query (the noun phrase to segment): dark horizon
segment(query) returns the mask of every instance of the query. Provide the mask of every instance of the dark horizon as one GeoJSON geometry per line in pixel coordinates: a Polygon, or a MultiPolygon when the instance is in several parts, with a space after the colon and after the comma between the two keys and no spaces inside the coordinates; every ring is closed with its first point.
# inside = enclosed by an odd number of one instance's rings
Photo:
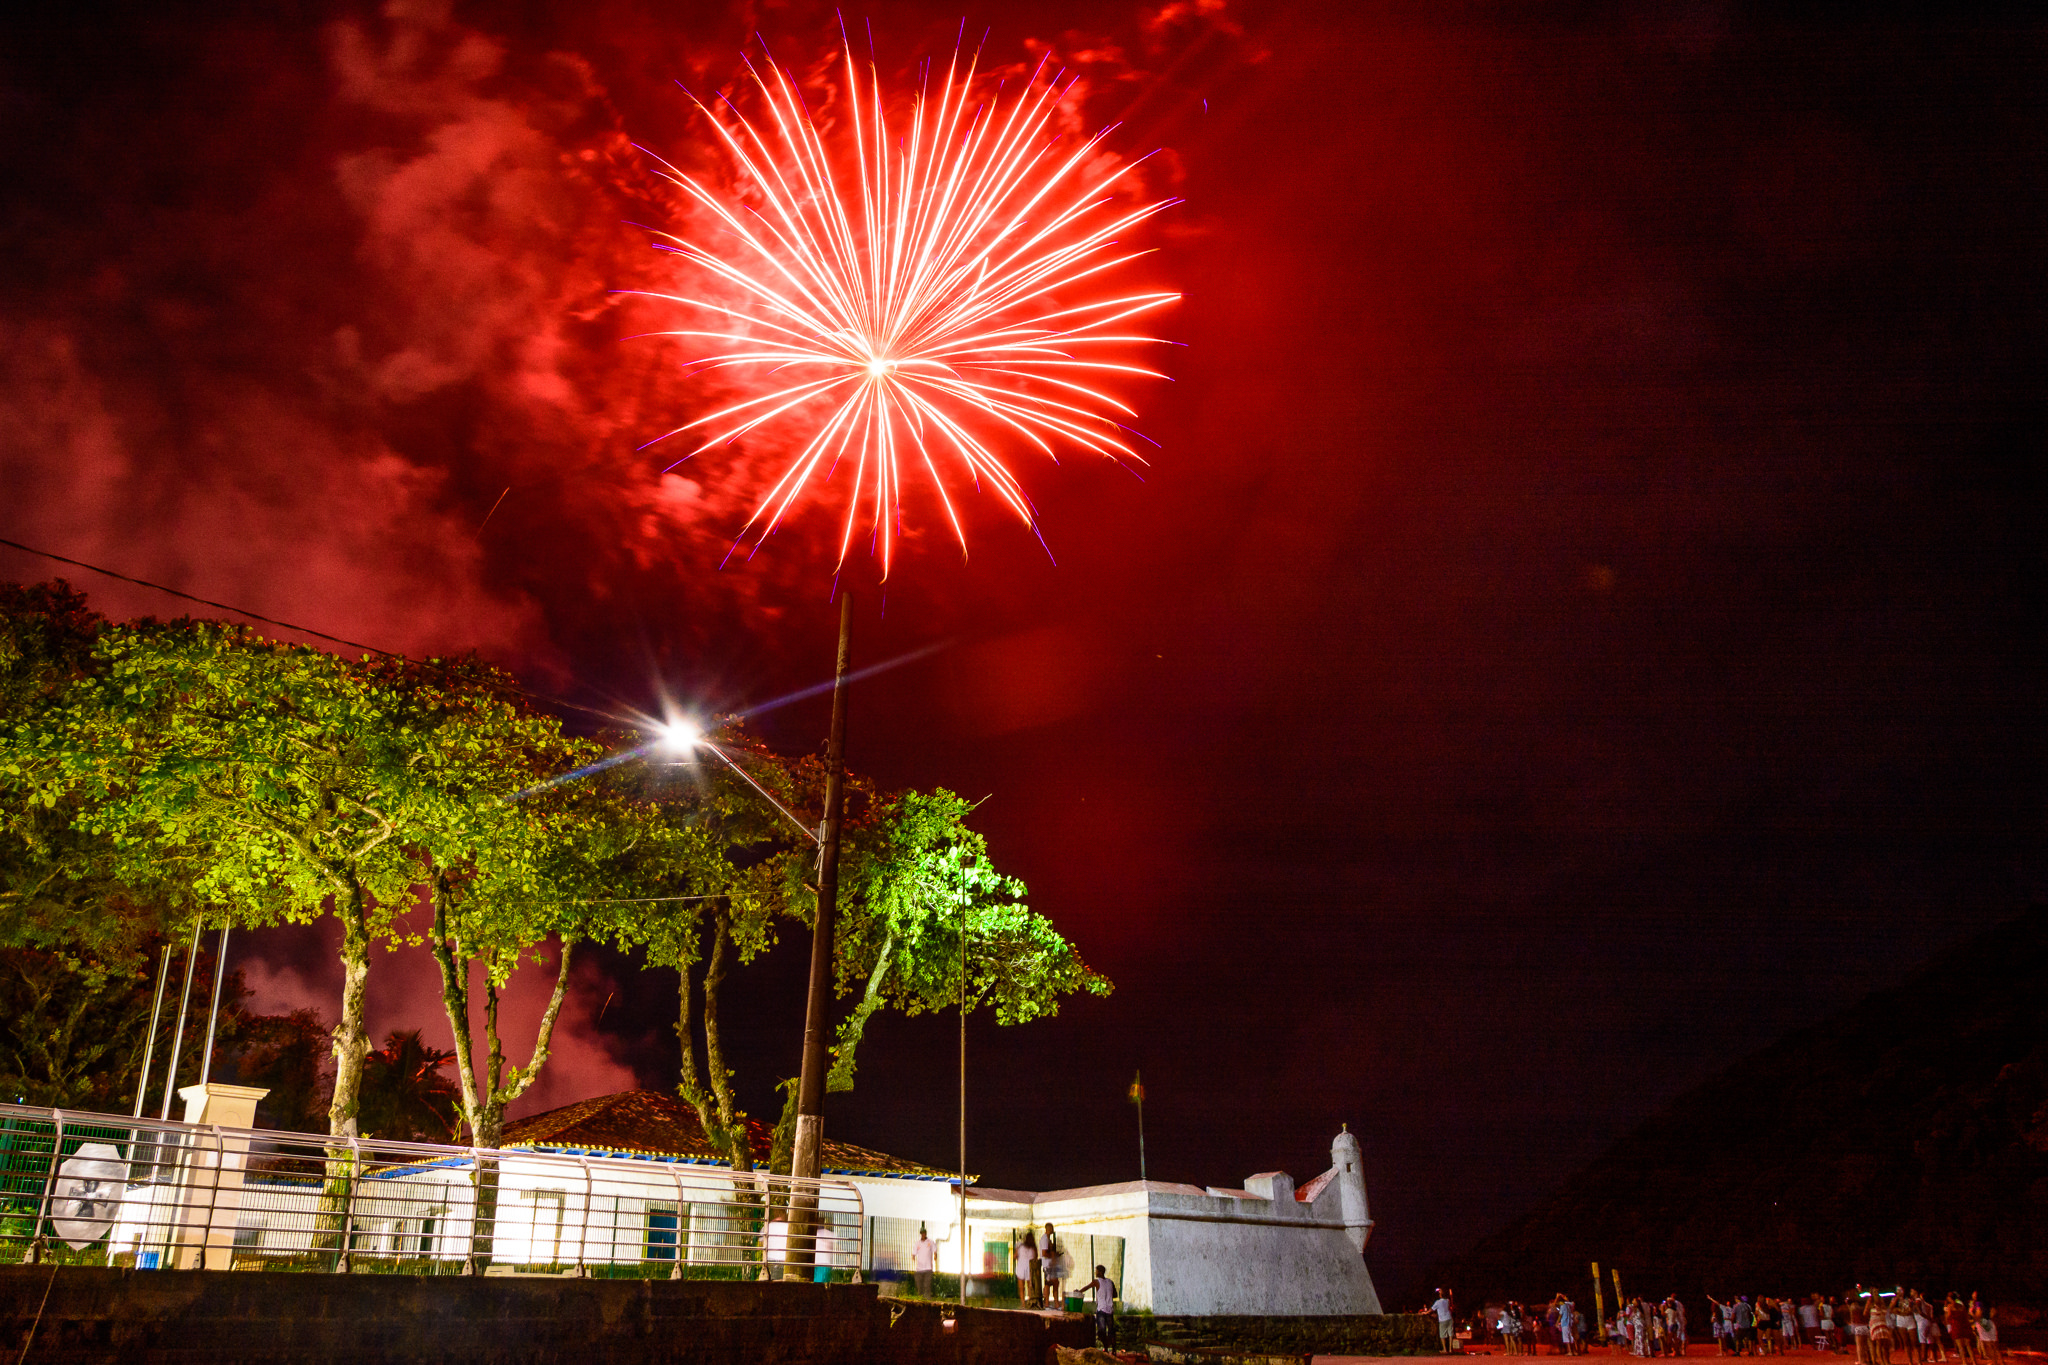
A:
{"type": "MultiPolygon", "coordinates": [[[[887,786],[947,787],[974,799],[995,858],[1119,989],[1022,1029],[973,1028],[969,1166],[1003,1187],[1058,1189],[1136,1175],[1132,1071],[1145,1072],[1148,1172],[1201,1185],[1321,1171],[1341,1122],[1361,1136],[1376,1227],[1368,1261],[1386,1293],[1521,1214],[1648,1114],[1735,1059],[1826,1016],[2044,897],[2040,599],[2046,24],[2016,5],[1840,14],[1706,3],[1521,9],[1303,3],[1089,7],[1038,0],[989,15],[991,63],[1027,62],[1046,43],[1088,81],[1078,107],[1184,205],[1144,237],[1184,302],[1160,321],[1174,382],[1135,395],[1154,453],[1142,481],[1092,460],[1017,461],[1051,549],[974,502],[970,558],[920,533],[885,587],[855,558],[857,665],[930,651],[854,688],[848,762],[887,786]]],[[[657,205],[632,144],[688,148],[694,127],[671,81],[716,86],[765,20],[733,8],[675,18],[637,0],[505,8],[398,3],[95,8],[0,24],[8,186],[0,299],[0,535],[385,649],[481,652],[573,706],[738,708],[818,683],[832,659],[831,563],[817,507],[750,561],[716,567],[747,506],[729,467],[637,452],[704,401],[607,292],[665,278],[637,223],[657,205]]],[[[879,1016],[827,1132],[943,1167],[954,1159],[953,1022],[879,1016]]],[[[593,953],[549,1073],[519,1112],[674,1075],[673,983],[593,953]]],[[[789,937],[734,990],[742,1092],[759,1115],[796,1062],[804,946],[789,937]]],[[[320,932],[269,930],[241,940],[260,1001],[334,1004],[320,932]]],[[[873,12],[886,77],[951,46],[959,15],[905,2],[873,12]]],[[[430,965],[377,955],[370,1018],[378,1033],[439,1018],[430,965]]],[[[792,64],[832,51],[829,6],[777,9],[769,45],[792,64]]],[[[824,698],[763,714],[758,732],[789,753],[821,744],[824,698]]],[[[157,595],[63,570],[112,616],[183,614],[157,595]]],[[[59,568],[0,546],[0,577],[35,581],[59,568]]]]}

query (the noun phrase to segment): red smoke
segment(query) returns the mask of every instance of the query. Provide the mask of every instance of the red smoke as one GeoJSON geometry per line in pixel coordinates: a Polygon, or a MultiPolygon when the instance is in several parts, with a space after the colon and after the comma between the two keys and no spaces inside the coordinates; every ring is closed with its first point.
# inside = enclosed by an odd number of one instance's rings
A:
{"type": "MultiPolygon", "coordinates": [[[[740,8],[681,30],[672,19],[618,9],[548,33],[499,31],[465,22],[446,2],[393,0],[376,15],[343,13],[313,33],[217,33],[202,60],[166,62],[129,108],[94,97],[75,117],[105,149],[52,204],[51,268],[19,273],[0,317],[0,474],[7,536],[381,648],[421,654],[475,649],[571,687],[594,680],[584,652],[595,642],[614,660],[621,624],[653,610],[665,617],[664,653],[810,605],[830,587],[829,547],[785,533],[754,561],[715,572],[777,451],[760,445],[660,473],[674,452],[635,448],[695,415],[718,391],[682,377],[671,346],[631,335],[674,323],[620,292],[672,286],[675,267],[640,226],[674,228],[685,211],[633,142],[694,168],[704,131],[670,79],[705,93],[734,80],[758,17],[740,8]]],[[[1125,35],[1065,33],[1050,47],[1085,78],[1062,115],[1079,132],[1136,110],[1140,122],[1119,153],[1151,151],[1162,110],[1148,103],[1161,68],[1238,36],[1217,0],[1131,13],[1125,35]]],[[[334,955],[277,932],[243,940],[258,1006],[314,1003],[333,1016],[334,955]]],[[[585,969],[547,1076],[522,1109],[630,1082],[586,1028],[604,994],[585,969]]],[[[372,962],[371,1032],[418,1026],[445,1042],[437,979],[425,952],[406,950],[372,962]]],[[[1019,647],[995,646],[965,666],[1011,671],[997,725],[1035,724],[1080,704],[1074,683],[1023,683],[1010,668],[1019,647]]],[[[824,81],[835,71],[838,32],[828,10],[779,16],[775,55],[824,81]]],[[[918,58],[951,52],[950,29],[876,35],[885,80],[913,76],[918,58]]],[[[111,616],[184,614],[187,603],[69,571],[111,616]]],[[[515,983],[507,1030],[522,1058],[545,987],[530,968],[515,983]]],[[[987,49],[984,67],[1020,77],[1049,45],[1027,35],[987,49]]],[[[53,567],[0,549],[0,573],[35,579],[53,567]]],[[[1146,168],[1164,193],[1180,171],[1170,152],[1146,168]]],[[[1046,465],[1027,484],[1067,477],[1046,465]]]]}

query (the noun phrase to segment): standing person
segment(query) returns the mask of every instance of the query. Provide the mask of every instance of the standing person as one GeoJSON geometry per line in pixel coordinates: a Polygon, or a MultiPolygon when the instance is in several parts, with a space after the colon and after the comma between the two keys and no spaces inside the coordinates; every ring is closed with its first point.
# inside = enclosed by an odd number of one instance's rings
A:
{"type": "Polygon", "coordinates": [[[1995,1308],[1983,1306],[1979,1301],[1977,1295],[1973,1293],[1971,1303],[1971,1312],[1979,1355],[1985,1365],[2002,1365],[2002,1357],[1998,1341],[1998,1330],[1995,1318],[1995,1308]]]}
{"type": "Polygon", "coordinates": [[[1974,1344],[1966,1309],[1959,1296],[1952,1292],[1946,1298],[1942,1312],[1944,1324],[1950,1341],[1954,1343],[1959,1359],[1966,1365],[1974,1365],[1974,1344]]]}
{"type": "Polygon", "coordinates": [[[1095,1333],[1097,1345],[1111,1351],[1115,1350],[1115,1332],[1114,1309],[1116,1286],[1108,1277],[1104,1265],[1097,1264],[1093,1278],[1085,1288],[1084,1294],[1093,1300],[1095,1316],[1095,1333]]]}
{"type": "Polygon", "coordinates": [[[1852,1293],[1846,1302],[1844,1311],[1856,1359],[1863,1365],[1869,1365],[1870,1358],[1868,1312],[1869,1305],[1860,1293],[1852,1293]]]}
{"type": "Polygon", "coordinates": [[[913,1264],[918,1298],[928,1298],[932,1297],[932,1278],[936,1255],[936,1245],[930,1238],[925,1224],[921,1222],[918,1239],[913,1248],[913,1264]]]}
{"type": "Polygon", "coordinates": [[[1037,1266],[1038,1256],[1035,1233],[1027,1228],[1013,1253],[1013,1268],[1018,1287],[1018,1298],[1025,1307],[1034,1307],[1033,1294],[1034,1283],[1037,1279],[1037,1266]]]}
{"type": "Polygon", "coordinates": [[[1046,1305],[1052,1308],[1064,1308],[1064,1282],[1071,1270],[1070,1259],[1064,1247],[1057,1242],[1053,1225],[1049,1221],[1044,1227],[1044,1238],[1041,1249],[1044,1265],[1046,1305]]]}
{"type": "Polygon", "coordinates": [[[1756,1311],[1747,1295],[1739,1295],[1735,1303],[1733,1313],[1737,1354],[1757,1354],[1758,1336],[1756,1325],[1756,1311]]]}
{"type": "Polygon", "coordinates": [[[1438,1288],[1436,1292],[1437,1296],[1430,1306],[1430,1310],[1436,1315],[1440,1353],[1450,1353],[1454,1344],[1452,1299],[1444,1289],[1438,1288]]]}
{"type": "Polygon", "coordinates": [[[1674,1343],[1675,1353],[1682,1358],[1686,1353],[1688,1342],[1686,1311],[1682,1301],[1675,1294],[1667,1297],[1663,1305],[1669,1339],[1674,1343]]]}
{"type": "Polygon", "coordinates": [[[1867,1313],[1869,1333],[1869,1354],[1871,1365],[1891,1365],[1894,1334],[1891,1323],[1892,1315],[1888,1307],[1880,1302],[1871,1305],[1867,1313]]]}
{"type": "Polygon", "coordinates": [[[1799,1345],[1799,1337],[1797,1315],[1794,1300],[1782,1297],[1778,1302],[1783,1352],[1789,1353],[1799,1345]]]}
{"type": "Polygon", "coordinates": [[[1819,1330],[1821,1335],[1816,1339],[1819,1346],[1842,1354],[1842,1344],[1839,1336],[1835,1305],[1829,1296],[1818,1296],[1819,1330]]]}
{"type": "Polygon", "coordinates": [[[1819,1347],[1820,1318],[1818,1295],[1810,1295],[1798,1306],[1798,1315],[1802,1334],[1808,1344],[1819,1347]]]}
{"type": "Polygon", "coordinates": [[[1934,1307],[1916,1287],[1911,1293],[1911,1305],[1918,1345],[1919,1359],[1924,1362],[1936,1360],[1945,1362],[1947,1356],[1941,1347],[1934,1307]]]}
{"type": "Polygon", "coordinates": [[[1554,1311],[1556,1316],[1558,1336],[1561,1353],[1567,1355],[1578,1355],[1579,1334],[1577,1329],[1575,1305],[1560,1292],[1555,1303],[1554,1311]]]}

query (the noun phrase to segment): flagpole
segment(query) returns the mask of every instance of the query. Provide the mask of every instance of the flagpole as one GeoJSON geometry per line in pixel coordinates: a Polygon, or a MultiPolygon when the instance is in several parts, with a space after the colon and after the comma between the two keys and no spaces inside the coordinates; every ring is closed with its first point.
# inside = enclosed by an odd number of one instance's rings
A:
{"type": "Polygon", "coordinates": [[[1136,1105],[1138,1114],[1138,1132],[1141,1182],[1146,1180],[1146,1169],[1143,1113],[1144,1089],[1142,1085],[1142,1075],[1141,1070],[1134,1073],[1134,1081],[1131,1091],[1131,1097],[1136,1105]]]}

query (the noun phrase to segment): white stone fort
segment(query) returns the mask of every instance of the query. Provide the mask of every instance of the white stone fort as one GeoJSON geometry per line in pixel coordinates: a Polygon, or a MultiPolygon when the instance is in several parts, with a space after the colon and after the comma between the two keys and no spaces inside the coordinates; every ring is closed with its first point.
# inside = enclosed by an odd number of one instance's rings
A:
{"type": "MultiPolygon", "coordinates": [[[[859,1189],[867,1222],[863,1269],[868,1275],[907,1272],[920,1225],[939,1244],[938,1271],[957,1275],[965,1258],[969,1276],[1007,1273],[1014,1244],[1026,1230],[1052,1225],[1083,1280],[1102,1263],[1128,1306],[1166,1314],[1376,1314],[1383,1311],[1363,1256],[1372,1231],[1358,1139],[1346,1129],[1332,1141],[1330,1168],[1298,1188],[1284,1171],[1252,1175],[1240,1190],[1149,1180],[1036,1193],[969,1183],[963,1238],[956,1174],[828,1140],[822,1174],[850,1181],[859,1189]]],[[[540,1151],[704,1159],[710,1153],[692,1111],[667,1095],[635,1091],[582,1102],[517,1121],[506,1129],[505,1145],[540,1151]]]]}

